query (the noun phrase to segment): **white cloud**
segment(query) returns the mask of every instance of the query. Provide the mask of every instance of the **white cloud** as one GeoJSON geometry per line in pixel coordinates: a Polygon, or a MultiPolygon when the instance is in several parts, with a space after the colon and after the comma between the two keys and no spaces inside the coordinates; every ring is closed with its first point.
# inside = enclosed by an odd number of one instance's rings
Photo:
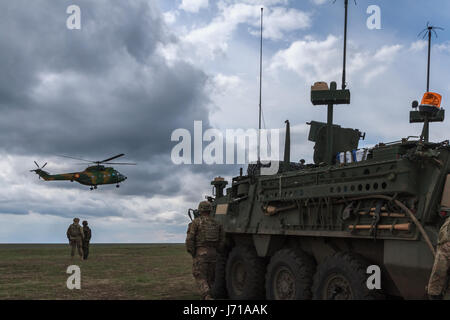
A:
{"type": "Polygon", "coordinates": [[[413,51],[420,51],[427,47],[427,41],[423,40],[418,40],[414,42],[410,45],[410,50],[413,51]]]}
{"type": "Polygon", "coordinates": [[[169,43],[158,43],[156,51],[160,56],[164,58],[169,66],[173,66],[177,61],[182,60],[189,60],[187,56],[180,53],[182,50],[179,43],[175,43],[171,42],[169,43]]]}
{"type": "Polygon", "coordinates": [[[337,58],[340,53],[338,45],[338,38],[330,34],[325,40],[321,41],[313,39],[295,41],[286,49],[278,51],[274,56],[271,63],[270,69],[274,69],[281,68],[293,71],[305,79],[312,81],[314,79],[330,80],[336,76],[340,71],[341,66],[337,64],[337,58]]]}
{"type": "Polygon", "coordinates": [[[393,60],[396,56],[399,51],[402,47],[403,46],[396,44],[398,45],[386,45],[381,48],[377,51],[375,53],[373,57],[373,58],[382,62],[389,62],[393,60]]]}
{"type": "Polygon", "coordinates": [[[197,13],[201,9],[207,8],[209,5],[209,0],[182,0],[182,2],[179,7],[182,10],[193,13],[197,13]]]}
{"type": "Polygon", "coordinates": [[[163,17],[165,22],[170,25],[175,23],[178,15],[178,11],[168,11],[163,13],[163,17]]]}
{"type": "Polygon", "coordinates": [[[321,5],[329,1],[327,0],[311,0],[311,2],[317,5],[321,5]]]}
{"type": "Polygon", "coordinates": [[[234,75],[225,75],[221,73],[219,73],[212,77],[210,85],[211,85],[211,90],[215,93],[219,95],[232,94],[236,94],[237,89],[238,90],[240,85],[242,85],[242,81],[238,76],[234,75]]]}
{"type": "MultiPolygon", "coordinates": [[[[417,40],[411,44],[409,49],[412,51],[420,51],[426,49],[428,45],[428,41],[424,40],[417,40]]],[[[444,52],[450,52],[450,42],[446,40],[446,42],[434,44],[432,45],[432,49],[436,49],[437,51],[444,52]]]]}
{"type": "Polygon", "coordinates": [[[450,42],[449,41],[439,44],[434,45],[433,47],[435,47],[438,51],[450,53],[450,42]]]}
{"type": "MultiPolygon", "coordinates": [[[[342,71],[341,59],[342,55],[341,48],[340,39],[330,34],[326,39],[322,41],[309,37],[304,40],[294,41],[289,48],[277,52],[273,58],[270,67],[272,71],[280,68],[293,71],[309,82],[320,80],[329,82],[338,79],[342,71]]],[[[375,77],[381,75],[395,58],[402,47],[401,45],[393,45],[389,46],[384,46],[375,52],[355,50],[349,50],[348,54],[347,69],[348,73],[354,73],[358,72],[364,76],[363,81],[367,84],[375,77]]]]}
{"type": "MultiPolygon", "coordinates": [[[[249,26],[249,32],[255,35],[259,35],[260,18],[260,6],[243,3],[229,4],[220,1],[218,4],[219,13],[208,25],[195,28],[189,31],[183,38],[185,42],[191,44],[193,48],[199,56],[205,59],[213,59],[218,56],[223,55],[227,50],[234,32],[240,24],[244,24],[249,26]]],[[[311,23],[310,15],[297,9],[288,9],[280,7],[267,7],[265,17],[264,37],[269,39],[276,40],[282,39],[288,32],[308,28],[311,23]]]]}
{"type": "Polygon", "coordinates": [[[238,2],[245,3],[253,5],[262,6],[284,5],[286,5],[289,3],[289,0],[240,0],[238,1],[230,1],[233,2],[238,2]]]}
{"type": "MultiPolygon", "coordinates": [[[[282,39],[285,33],[301,29],[307,29],[311,24],[310,16],[306,13],[298,10],[292,9],[288,9],[280,7],[275,7],[269,11],[267,17],[265,17],[264,32],[263,34],[265,38],[276,40],[282,39]]],[[[259,31],[253,31],[252,34],[259,35],[259,31]]],[[[255,27],[260,24],[252,23],[255,27]]]]}
{"type": "Polygon", "coordinates": [[[367,59],[368,69],[364,75],[363,81],[367,86],[371,82],[373,78],[377,77],[387,71],[389,66],[396,58],[399,52],[403,47],[400,45],[392,45],[390,46],[386,45],[379,49],[373,56],[373,60],[367,59]]]}

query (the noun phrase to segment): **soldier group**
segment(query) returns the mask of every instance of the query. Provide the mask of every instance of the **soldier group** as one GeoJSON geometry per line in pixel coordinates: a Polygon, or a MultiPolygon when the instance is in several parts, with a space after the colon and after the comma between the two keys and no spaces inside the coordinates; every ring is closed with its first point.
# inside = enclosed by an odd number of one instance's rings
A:
{"type": "Polygon", "coordinates": [[[91,237],[91,230],[88,226],[88,221],[82,221],[83,227],[79,224],[80,218],[73,218],[73,224],[70,225],[66,233],[71,247],[71,254],[72,260],[77,250],[81,260],[87,260],[89,253],[89,245],[91,237]]]}

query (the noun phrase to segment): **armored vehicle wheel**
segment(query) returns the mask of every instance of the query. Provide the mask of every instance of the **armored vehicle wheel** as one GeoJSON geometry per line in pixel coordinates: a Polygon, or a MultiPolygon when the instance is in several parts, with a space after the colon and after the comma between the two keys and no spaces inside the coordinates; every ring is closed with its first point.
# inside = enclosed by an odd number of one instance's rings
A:
{"type": "Polygon", "coordinates": [[[214,284],[212,288],[212,294],[215,299],[226,299],[227,297],[226,280],[226,276],[225,276],[227,256],[225,253],[221,253],[223,254],[218,254],[216,262],[215,277],[214,284]]]}
{"type": "Polygon", "coordinates": [[[265,297],[264,290],[265,266],[264,259],[258,257],[254,249],[249,247],[235,246],[229,255],[226,267],[226,285],[229,298],[235,300],[248,300],[261,299],[265,297]]]}
{"type": "Polygon", "coordinates": [[[369,290],[366,284],[368,275],[366,271],[369,264],[361,257],[355,254],[344,252],[339,252],[327,258],[318,266],[317,271],[314,277],[313,292],[313,298],[316,300],[371,300],[378,299],[382,297],[378,290],[369,290]]]}
{"type": "Polygon", "coordinates": [[[315,264],[311,257],[299,250],[291,249],[282,249],[275,254],[271,259],[266,274],[266,298],[272,300],[308,300],[312,298],[311,290],[313,279],[315,264]]]}

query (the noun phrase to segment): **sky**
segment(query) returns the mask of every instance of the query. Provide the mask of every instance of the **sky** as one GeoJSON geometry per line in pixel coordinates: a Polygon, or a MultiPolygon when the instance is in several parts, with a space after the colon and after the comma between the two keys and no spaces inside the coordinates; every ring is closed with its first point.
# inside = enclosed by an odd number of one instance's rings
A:
{"type": "MultiPolygon", "coordinates": [[[[187,209],[193,208],[211,192],[210,180],[219,174],[229,180],[239,172],[240,165],[174,164],[170,154],[177,142],[170,139],[175,129],[185,129],[193,134],[194,121],[202,121],[203,129],[250,129],[258,127],[260,7],[264,7],[263,85],[262,102],[265,128],[282,130],[286,119],[291,121],[291,160],[312,160],[313,144],[307,140],[309,120],[326,121],[326,110],[322,107],[313,107],[309,99],[310,86],[317,81],[341,83],[343,34],[343,1],[319,0],[129,0],[60,0],[1,0],[0,5],[0,112],[0,243],[66,243],[65,233],[74,216],[88,221],[93,231],[93,242],[102,243],[183,242],[188,222],[187,209]],[[115,167],[129,178],[118,189],[113,185],[101,186],[96,190],[69,181],[45,182],[28,170],[35,169],[34,160],[51,173],[82,171],[85,167],[61,155],[100,160],[124,152],[123,161],[137,162],[137,166],[115,167]],[[68,29],[66,25],[69,5],[78,5],[81,13],[81,29],[68,29]]],[[[359,144],[363,148],[421,133],[420,124],[409,125],[409,112],[412,100],[420,100],[426,88],[426,43],[418,34],[429,23],[444,28],[432,42],[431,90],[442,94],[444,108],[450,92],[448,76],[450,69],[450,2],[443,0],[421,1],[358,0],[349,4],[347,83],[352,95],[352,103],[335,107],[335,123],[366,132],[366,139],[359,144]],[[366,21],[372,15],[366,11],[370,5],[379,6],[381,15],[381,29],[368,29],[366,21]]],[[[448,121],[431,125],[430,140],[445,141],[450,135],[448,121]]]]}

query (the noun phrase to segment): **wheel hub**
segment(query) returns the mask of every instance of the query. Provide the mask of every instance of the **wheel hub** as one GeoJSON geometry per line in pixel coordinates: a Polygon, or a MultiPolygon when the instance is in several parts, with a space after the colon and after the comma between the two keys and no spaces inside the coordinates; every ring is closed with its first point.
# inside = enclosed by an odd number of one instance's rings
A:
{"type": "Polygon", "coordinates": [[[324,288],[324,298],[327,300],[353,300],[353,294],[350,283],[345,277],[339,274],[334,274],[329,277],[324,288]]]}
{"type": "Polygon", "coordinates": [[[287,268],[283,266],[279,268],[279,269],[275,274],[274,278],[275,298],[278,300],[290,300],[294,299],[295,295],[295,279],[291,271],[287,268]]]}

